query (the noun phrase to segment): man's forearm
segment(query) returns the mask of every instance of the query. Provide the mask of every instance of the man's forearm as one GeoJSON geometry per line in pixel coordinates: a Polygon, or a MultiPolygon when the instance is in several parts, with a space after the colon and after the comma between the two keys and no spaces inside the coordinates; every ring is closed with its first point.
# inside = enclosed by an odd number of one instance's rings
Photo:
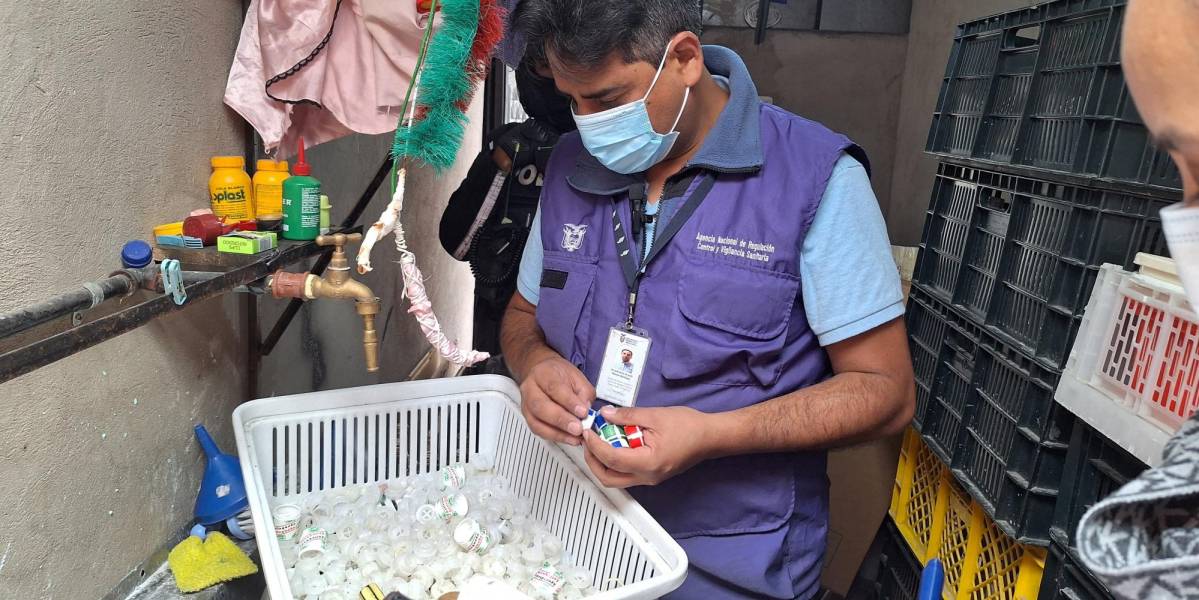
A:
{"type": "Polygon", "coordinates": [[[846,446],[891,434],[901,430],[911,418],[914,402],[914,390],[910,380],[889,375],[853,372],[839,374],[817,385],[738,410],[710,415],[711,441],[710,458],[744,454],[824,449],[846,446]]]}
{"type": "Polygon", "coordinates": [[[517,294],[510,303],[502,322],[501,347],[507,366],[517,381],[523,381],[532,366],[548,357],[557,355],[546,343],[544,335],[536,321],[535,313],[530,310],[531,304],[517,294]]]}

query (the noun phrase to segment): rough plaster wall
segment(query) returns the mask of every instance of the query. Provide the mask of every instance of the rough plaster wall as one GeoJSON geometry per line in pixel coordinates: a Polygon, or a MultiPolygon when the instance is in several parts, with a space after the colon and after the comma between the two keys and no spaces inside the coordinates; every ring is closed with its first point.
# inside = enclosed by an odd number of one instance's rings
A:
{"type": "Polygon", "coordinates": [[[752,30],[713,28],[704,32],[703,43],[724,45],[738,52],[745,61],[761,95],[771,96],[776,105],[846,134],[865,149],[871,160],[873,171],[872,183],[881,205],[887,208],[891,187],[900,94],[907,40],[903,35],[769,31],[762,46],[754,46],[752,30]]]}
{"type": "MultiPolygon", "coordinates": [[[[34,4],[0,3],[0,184],[0,254],[7,267],[0,272],[0,310],[14,309],[117,269],[117,253],[124,240],[147,237],[152,227],[206,203],[207,159],[214,154],[241,154],[243,122],[220,103],[240,24],[238,5],[184,2],[150,5],[129,1],[94,3],[59,0],[34,4]]],[[[244,394],[246,359],[239,298],[213,299],[0,386],[0,598],[88,598],[102,596],[189,522],[203,464],[190,427],[203,421],[226,452],[235,450],[229,416],[244,394]]],[[[369,378],[362,369],[360,321],[348,303],[314,307],[310,327],[325,358],[325,388],[401,379],[428,347],[405,313],[394,313],[380,351],[383,373],[369,378]]],[[[441,253],[434,236],[441,209],[466,166],[439,178],[423,171],[411,175],[407,224],[436,302],[451,333],[470,338],[470,272],[441,253]]],[[[312,159],[335,204],[334,221],[340,221],[376,169],[387,146],[386,137],[357,136],[316,148],[312,159]]],[[[302,323],[299,318],[263,366],[261,395],[311,390],[310,362],[300,348],[302,323]]],[[[398,282],[387,262],[395,253],[386,242],[376,247],[377,274],[368,279],[390,308],[398,294],[398,282]]],[[[268,298],[260,299],[264,330],[283,305],[268,298]]],[[[473,156],[479,137],[476,125],[468,133],[464,156],[473,156]]],[[[387,202],[380,193],[363,218],[373,220],[387,202]]]]}
{"type": "MultiPolygon", "coordinates": [[[[363,358],[361,318],[355,313],[352,302],[321,300],[307,303],[274,352],[264,360],[258,395],[262,397],[403,380],[429,348],[414,319],[407,313],[408,303],[399,301],[402,285],[393,236],[377,244],[372,255],[373,271],[361,279],[382,299],[382,308],[375,324],[381,338],[379,353],[380,372],[368,375],[363,358]],[[319,382],[312,378],[314,372],[324,372],[319,382]]],[[[415,252],[426,279],[427,290],[448,337],[470,344],[473,279],[465,264],[455,261],[441,248],[436,233],[443,209],[478,151],[481,137],[479,118],[473,118],[456,165],[441,176],[426,168],[409,172],[403,221],[411,250],[415,252]]],[[[340,223],[369,181],[390,146],[391,135],[375,136],[354,136],[323,145],[310,152],[310,161],[334,205],[332,222],[340,223]]],[[[387,181],[361,218],[363,223],[373,223],[390,199],[387,181]]],[[[268,297],[260,300],[265,328],[272,324],[285,303],[268,297]]],[[[480,117],[482,102],[477,98],[471,114],[480,117]]]]}
{"type": "MultiPolygon", "coordinates": [[[[124,240],[147,237],[152,226],[205,203],[210,154],[241,151],[241,126],[221,104],[222,89],[239,25],[238,7],[226,3],[178,2],[152,4],[130,1],[62,1],[0,4],[0,232],[0,258],[0,310],[12,309],[120,268],[117,253],[124,240]]],[[[218,298],[5,384],[0,389],[0,598],[89,598],[103,595],[189,519],[201,468],[199,452],[190,432],[193,422],[206,421],[222,446],[233,448],[227,415],[241,397],[243,381],[238,371],[243,363],[235,303],[218,298]]]]}
{"type": "Polygon", "coordinates": [[[919,240],[936,170],[937,160],[923,152],[957,23],[1034,4],[1038,0],[913,0],[910,34],[896,140],[894,176],[890,194],[891,202],[886,213],[892,244],[915,245],[919,240]]]}

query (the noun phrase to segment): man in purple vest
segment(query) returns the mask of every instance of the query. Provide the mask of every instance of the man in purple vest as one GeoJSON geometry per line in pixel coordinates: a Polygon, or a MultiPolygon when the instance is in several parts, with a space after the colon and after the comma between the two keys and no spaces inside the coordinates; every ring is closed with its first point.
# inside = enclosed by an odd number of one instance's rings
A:
{"type": "Polygon", "coordinates": [[[533,433],[556,442],[583,446],[592,473],[607,486],[626,488],[680,542],[690,558],[688,579],[672,598],[808,598],[817,594],[829,520],[825,450],[896,433],[911,419],[915,390],[902,318],[902,297],[881,214],[869,185],[866,157],[850,140],[815,123],[761,102],[744,63],[729,49],[699,45],[699,11],[694,0],[523,0],[513,19],[528,41],[528,58],[548,62],[559,90],[572,99],[578,133],[563,136],[550,159],[536,222],[522,261],[517,291],[505,316],[501,344],[521,387],[524,415],[533,433]],[[613,449],[578,422],[596,400],[598,383],[605,419],[643,427],[645,447],[613,449]],[[624,348],[632,349],[633,374],[620,373],[624,348]]]}

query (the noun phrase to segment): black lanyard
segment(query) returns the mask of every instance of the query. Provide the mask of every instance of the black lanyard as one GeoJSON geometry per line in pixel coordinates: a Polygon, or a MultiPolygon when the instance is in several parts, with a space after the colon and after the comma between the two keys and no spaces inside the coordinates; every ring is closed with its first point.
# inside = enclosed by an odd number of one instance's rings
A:
{"type": "Polygon", "coordinates": [[[702,180],[675,215],[668,221],[666,228],[658,232],[649,254],[644,261],[638,261],[637,255],[633,252],[618,214],[618,200],[613,197],[614,207],[612,213],[614,236],[617,252],[630,293],[626,328],[632,328],[640,283],[648,264],[664,249],[692,215],[711,190],[715,181],[714,174],[708,172],[700,176],[702,180]]]}

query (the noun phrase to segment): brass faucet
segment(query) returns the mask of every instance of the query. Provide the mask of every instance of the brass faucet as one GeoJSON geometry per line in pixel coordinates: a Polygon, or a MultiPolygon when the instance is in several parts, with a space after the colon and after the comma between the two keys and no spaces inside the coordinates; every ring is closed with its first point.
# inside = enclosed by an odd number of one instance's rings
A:
{"type": "Polygon", "coordinates": [[[320,236],[315,239],[317,246],[334,246],[334,251],[324,278],[308,273],[291,273],[280,270],[268,279],[267,284],[275,298],[297,298],[310,300],[322,298],[355,300],[356,313],[363,317],[365,359],[368,372],[378,372],[378,341],[375,325],[375,317],[380,311],[380,301],[367,286],[351,277],[349,262],[343,247],[348,243],[361,241],[362,235],[357,233],[351,234],[340,233],[320,236]]]}

